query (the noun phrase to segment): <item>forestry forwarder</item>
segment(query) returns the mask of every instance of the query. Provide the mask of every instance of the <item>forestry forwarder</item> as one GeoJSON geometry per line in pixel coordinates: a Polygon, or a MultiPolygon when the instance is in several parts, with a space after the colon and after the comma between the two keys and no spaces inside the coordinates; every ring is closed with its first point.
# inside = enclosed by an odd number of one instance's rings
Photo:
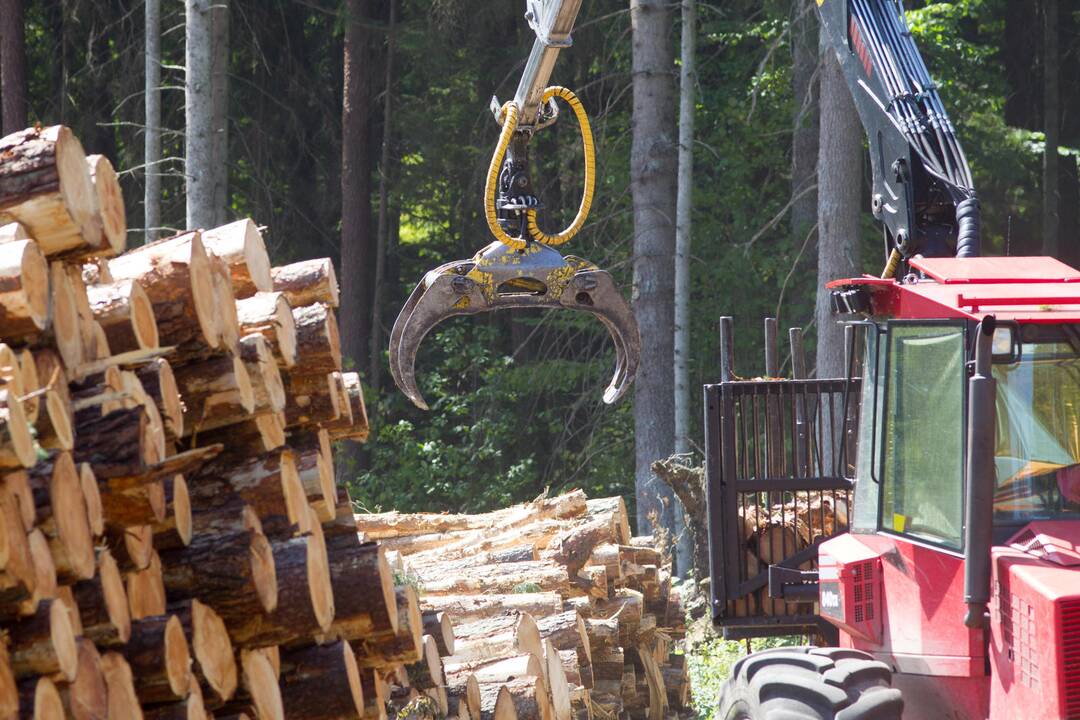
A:
{"type": "MultiPolygon", "coordinates": [[[[873,212],[885,224],[886,270],[880,278],[867,276],[830,283],[835,311],[847,318],[848,371],[839,379],[739,381],[726,360],[723,382],[705,387],[712,613],[727,638],[814,633],[837,647],[787,647],[753,653],[738,662],[723,692],[719,717],[726,720],[911,718],[973,720],[1080,719],[1080,273],[1052,258],[979,258],[978,210],[970,170],[895,0],[817,0],[823,31],[835,50],[868,135],[873,171],[873,212]]],[[[730,324],[721,336],[723,358],[731,357],[730,324]]]]}
{"type": "Polygon", "coordinates": [[[616,349],[616,370],[602,398],[607,404],[616,402],[633,383],[639,360],[640,339],[635,317],[608,273],[580,257],[563,256],[552,247],[564,244],[580,231],[591,208],[595,182],[595,152],[588,118],[576,94],[564,87],[546,87],[560,50],[571,46],[571,34],[582,0],[528,0],[526,18],[537,36],[513,100],[501,104],[493,97],[491,109],[502,129],[486,177],[484,208],[487,227],[495,239],[470,259],[448,263],[428,272],[411,294],[395,322],[389,342],[390,369],[396,384],[419,408],[428,409],[415,380],[415,356],[425,335],[445,318],[510,308],[542,307],[578,310],[594,314],[609,330],[616,349]],[[575,114],[582,137],[585,170],[583,195],[576,217],[566,229],[554,235],[540,229],[536,213],[543,205],[533,190],[527,146],[537,131],[554,123],[559,115],[556,99],[564,100],[575,114]]]}

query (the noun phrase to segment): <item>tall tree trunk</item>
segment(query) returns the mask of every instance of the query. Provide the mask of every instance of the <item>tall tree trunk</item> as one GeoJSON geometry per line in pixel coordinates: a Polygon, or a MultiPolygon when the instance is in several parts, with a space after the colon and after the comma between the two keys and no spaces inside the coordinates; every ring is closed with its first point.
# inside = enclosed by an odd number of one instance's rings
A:
{"type": "Polygon", "coordinates": [[[383,134],[381,146],[376,256],[372,308],[369,374],[368,385],[377,394],[381,385],[382,319],[387,248],[389,239],[389,194],[392,139],[392,103],[394,84],[394,65],[396,14],[396,0],[390,0],[387,41],[383,117],[383,134]]]}
{"type": "Polygon", "coordinates": [[[1059,231],[1060,185],[1059,170],[1060,164],[1058,150],[1060,143],[1060,105],[1058,0],[1043,0],[1044,22],[1044,54],[1043,58],[1044,80],[1043,94],[1045,145],[1043,163],[1043,253],[1056,258],[1059,253],[1059,231]]]}
{"type": "Polygon", "coordinates": [[[28,126],[27,115],[25,35],[22,0],[0,0],[0,91],[2,98],[2,133],[6,135],[23,129],[28,126]]]}
{"type": "Polygon", "coordinates": [[[161,73],[160,0],[145,0],[145,89],[144,174],[144,242],[149,243],[158,238],[161,225],[161,157],[162,153],[161,132],[161,73]]]}
{"type": "Polygon", "coordinates": [[[820,93],[820,144],[818,167],[818,282],[816,310],[818,332],[817,355],[817,378],[840,377],[844,371],[843,330],[831,311],[829,292],[824,284],[833,279],[856,276],[860,270],[859,237],[862,172],[864,163],[862,142],[863,132],[852,98],[832,49],[823,45],[820,93]]]}
{"type": "MultiPolygon", "coordinates": [[[[675,451],[681,454],[690,453],[691,415],[691,392],[689,375],[691,270],[690,261],[692,238],[694,116],[695,110],[696,60],[696,0],[682,0],[681,54],[676,244],[675,257],[674,333],[675,397],[675,451]]],[[[676,560],[678,572],[683,575],[692,564],[693,543],[688,533],[682,505],[675,503],[675,528],[678,539],[676,560]]]]}
{"type": "Polygon", "coordinates": [[[212,85],[211,89],[212,105],[212,163],[211,172],[213,193],[211,226],[219,226],[228,222],[228,120],[230,40],[229,35],[230,7],[229,0],[214,0],[212,8],[212,67],[211,71],[212,85]]]}
{"type": "Polygon", "coordinates": [[[817,93],[817,80],[819,65],[817,19],[813,0],[794,0],[792,9],[793,15],[790,28],[792,59],[792,85],[794,105],[791,174],[791,212],[790,219],[791,239],[795,248],[799,248],[817,223],[817,197],[814,188],[817,182],[818,138],[819,131],[817,93]]]}
{"type": "Polygon", "coordinates": [[[212,0],[186,0],[185,170],[186,184],[186,228],[214,228],[213,150],[212,49],[212,0]]]}
{"type": "Polygon", "coordinates": [[[641,332],[641,355],[645,360],[637,376],[634,401],[637,525],[640,535],[651,532],[650,514],[655,513],[662,525],[670,530],[673,525],[672,493],[652,474],[651,462],[668,457],[674,449],[674,269],[677,157],[675,133],[675,95],[672,11],[667,0],[631,0],[633,95],[631,174],[634,226],[634,256],[633,307],[641,332]]]}

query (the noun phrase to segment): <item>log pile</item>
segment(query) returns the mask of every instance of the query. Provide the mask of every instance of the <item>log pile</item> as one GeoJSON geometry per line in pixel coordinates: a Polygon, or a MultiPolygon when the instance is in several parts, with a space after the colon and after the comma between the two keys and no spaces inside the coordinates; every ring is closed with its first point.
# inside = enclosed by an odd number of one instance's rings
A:
{"type": "Polygon", "coordinates": [[[655,720],[680,717],[689,710],[689,680],[677,646],[685,633],[683,609],[670,577],[670,565],[651,537],[633,537],[622,498],[588,499],[580,490],[485,514],[471,515],[388,513],[355,516],[361,541],[378,542],[386,551],[392,568],[413,586],[399,596],[399,614],[415,592],[419,594],[417,612],[408,623],[421,623],[420,660],[378,673],[383,693],[400,717],[507,718],[557,720],[636,718],[655,720]]]}
{"type": "Polygon", "coordinates": [[[383,549],[358,539],[348,498],[334,483],[331,441],[367,438],[367,420],[358,376],[342,371],[335,316],[338,288],[328,259],[272,268],[258,226],[246,219],[218,228],[192,230],[125,252],[126,221],[117,177],[107,159],[87,154],[69,129],[58,127],[28,129],[0,139],[0,629],[0,718],[199,720],[206,718],[318,719],[384,716],[388,672],[432,658],[414,590],[397,586],[383,549]]]}

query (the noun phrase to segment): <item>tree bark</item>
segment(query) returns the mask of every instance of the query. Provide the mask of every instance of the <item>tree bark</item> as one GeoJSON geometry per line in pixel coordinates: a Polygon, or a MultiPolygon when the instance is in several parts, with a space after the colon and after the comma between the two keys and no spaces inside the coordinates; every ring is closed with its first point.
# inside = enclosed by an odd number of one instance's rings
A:
{"type": "Polygon", "coordinates": [[[386,259],[389,241],[390,209],[389,188],[391,175],[390,168],[392,160],[392,137],[395,39],[396,23],[396,0],[390,0],[385,69],[385,81],[383,115],[383,134],[381,148],[379,183],[379,199],[372,308],[369,372],[369,384],[377,394],[381,385],[383,288],[385,281],[386,259]]]}
{"type": "Polygon", "coordinates": [[[310,647],[286,653],[282,659],[283,669],[280,680],[286,717],[307,720],[334,720],[361,717],[364,710],[364,700],[360,675],[354,654],[347,643],[339,642],[331,645],[310,647]]]}
{"type": "Polygon", "coordinates": [[[818,34],[816,11],[812,0],[792,0],[792,19],[790,27],[792,62],[793,119],[791,177],[791,210],[790,221],[791,241],[794,248],[799,248],[817,223],[817,193],[814,187],[817,182],[817,168],[819,137],[818,108],[817,100],[819,67],[818,34]]]}
{"type": "Polygon", "coordinates": [[[147,704],[173,702],[183,698],[187,692],[191,675],[191,661],[190,646],[179,618],[173,614],[165,614],[144,618],[133,623],[131,639],[122,650],[127,660],[138,669],[135,678],[135,688],[140,701],[147,704]]]}
{"type": "Polygon", "coordinates": [[[1058,0],[1043,0],[1044,39],[1043,54],[1043,107],[1045,139],[1043,162],[1043,210],[1042,214],[1043,254],[1053,257],[1058,257],[1060,250],[1060,179],[1059,175],[1060,161],[1059,155],[1061,115],[1060,100],[1060,74],[1058,0]]]}
{"type": "Polygon", "coordinates": [[[185,54],[186,62],[185,85],[185,167],[186,189],[186,227],[193,229],[217,226],[214,204],[214,177],[215,167],[213,133],[213,13],[211,0],[185,0],[186,13],[185,54]]]}
{"type": "Polygon", "coordinates": [[[0,135],[7,135],[28,127],[27,110],[26,62],[24,21],[23,12],[23,0],[0,0],[0,90],[2,101],[2,131],[0,135]]]}
{"type": "Polygon", "coordinates": [[[161,134],[161,29],[160,0],[146,0],[144,12],[145,70],[144,168],[144,210],[143,235],[144,243],[151,243],[159,237],[161,222],[161,163],[162,159],[161,134]]]}
{"type": "Polygon", "coordinates": [[[230,48],[229,23],[230,17],[230,0],[215,0],[211,7],[211,84],[210,95],[212,103],[211,128],[211,153],[212,165],[210,170],[212,198],[211,215],[211,228],[225,224],[228,219],[228,170],[229,70],[230,48]]]}
{"type": "Polygon", "coordinates": [[[676,159],[674,58],[671,11],[668,3],[657,0],[631,0],[631,13],[633,57],[633,116],[631,162],[631,182],[634,222],[634,275],[633,306],[641,334],[641,356],[650,359],[638,372],[634,400],[637,525],[639,532],[648,533],[652,527],[651,514],[665,529],[674,527],[670,493],[652,476],[651,461],[670,455],[674,447],[674,367],[674,268],[677,164],[676,159]]]}
{"type": "Polygon", "coordinates": [[[861,181],[864,162],[862,153],[863,131],[848,88],[832,49],[823,46],[820,94],[821,111],[818,174],[818,281],[816,313],[818,331],[816,376],[820,378],[839,377],[844,372],[843,329],[831,312],[830,291],[825,288],[826,283],[835,279],[857,276],[860,270],[860,244],[859,240],[861,181]]]}

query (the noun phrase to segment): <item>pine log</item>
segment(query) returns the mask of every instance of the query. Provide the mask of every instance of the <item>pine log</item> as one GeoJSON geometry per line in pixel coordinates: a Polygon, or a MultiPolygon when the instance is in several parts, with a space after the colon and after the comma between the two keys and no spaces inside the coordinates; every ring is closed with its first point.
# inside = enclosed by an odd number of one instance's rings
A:
{"type": "Polygon", "coordinates": [[[303,261],[280,267],[272,268],[273,291],[282,292],[294,308],[318,302],[327,304],[331,307],[339,307],[339,290],[332,262],[328,257],[303,261]]]}
{"type": "Polygon", "coordinates": [[[164,614],[166,607],[166,593],[161,560],[156,552],[151,551],[150,560],[144,569],[126,573],[125,577],[130,614],[133,620],[164,614]]]}
{"type": "MultiPolygon", "coordinates": [[[[146,292],[153,306],[161,344],[167,346],[197,346],[215,348],[219,346],[221,333],[216,321],[215,294],[208,255],[198,232],[189,232],[132,249],[109,263],[109,270],[115,281],[130,279],[137,281],[146,292]]],[[[178,354],[183,357],[183,348],[178,348],[178,354]]]]}
{"type": "Polygon", "coordinates": [[[116,652],[108,652],[101,658],[107,687],[108,713],[108,718],[124,718],[130,720],[142,720],[143,716],[135,689],[132,670],[130,666],[123,656],[116,652]]]}
{"type": "Polygon", "coordinates": [[[236,299],[232,289],[230,275],[228,267],[224,260],[211,253],[209,257],[215,296],[215,304],[219,313],[216,319],[221,333],[221,343],[219,349],[235,355],[239,352],[240,327],[235,304],[236,299]]]}
{"type": "Polygon", "coordinates": [[[158,347],[159,341],[156,321],[151,303],[141,285],[130,278],[110,284],[90,286],[86,288],[93,319],[102,326],[111,350],[116,353],[158,347]]]}
{"type": "Polygon", "coordinates": [[[237,298],[246,298],[257,292],[272,291],[273,285],[269,256],[259,228],[249,217],[216,228],[203,231],[203,239],[206,249],[225,261],[229,270],[233,290],[237,298]]]}
{"type": "Polygon", "coordinates": [[[60,673],[67,682],[73,680],[77,669],[77,655],[72,610],[62,599],[48,599],[42,601],[34,614],[8,627],[12,669],[16,677],[21,679],[31,675],[60,673]]]}
{"type": "Polygon", "coordinates": [[[291,368],[297,363],[297,349],[296,328],[291,305],[281,292],[260,292],[236,302],[236,309],[242,335],[256,333],[264,337],[276,360],[282,367],[291,368]]]}
{"type": "Polygon", "coordinates": [[[250,377],[242,360],[237,356],[225,355],[175,369],[175,377],[185,405],[184,418],[185,435],[228,426],[248,419],[255,406],[255,399],[250,377]]]}
{"type": "Polygon", "coordinates": [[[94,643],[102,647],[111,647],[126,643],[131,635],[131,618],[123,578],[115,560],[107,548],[98,549],[98,572],[93,578],[76,583],[72,588],[83,630],[82,634],[94,643]]]}
{"type": "Polygon", "coordinates": [[[282,720],[286,719],[281,691],[276,674],[270,661],[265,654],[251,651],[242,651],[241,656],[241,663],[243,674],[243,688],[251,699],[255,709],[254,716],[260,720],[282,720]]]}
{"type": "Polygon", "coordinates": [[[346,372],[341,375],[343,386],[348,400],[350,421],[346,421],[347,414],[343,412],[339,418],[323,425],[329,432],[332,440],[353,440],[365,443],[369,435],[369,424],[364,401],[362,385],[358,374],[354,372],[346,372]]]}
{"type": "Polygon", "coordinates": [[[322,424],[336,420],[341,417],[342,409],[333,374],[319,372],[309,375],[296,372],[288,372],[283,376],[287,401],[285,411],[287,427],[292,427],[301,425],[322,424]]]}
{"type": "Polygon", "coordinates": [[[153,525],[133,525],[125,527],[110,527],[107,539],[119,567],[125,572],[142,570],[148,567],[154,555],[153,536],[153,525]]]}
{"type": "Polygon", "coordinates": [[[333,521],[336,516],[337,489],[334,474],[332,449],[328,432],[320,429],[316,432],[303,432],[295,434],[289,442],[289,447],[295,452],[295,464],[309,504],[318,514],[320,521],[327,522],[333,521]]]}
{"type": "Polygon", "coordinates": [[[340,341],[335,314],[328,305],[321,303],[315,303],[307,306],[293,306],[293,315],[296,327],[298,366],[305,374],[328,373],[341,370],[341,354],[340,341]]]}
{"type": "Polygon", "coordinates": [[[171,613],[147,617],[133,622],[130,641],[122,649],[124,657],[138,670],[134,677],[136,693],[143,704],[173,702],[184,699],[189,690],[191,674],[190,646],[179,618],[171,613]]]}
{"type": "Polygon", "coordinates": [[[46,449],[71,450],[74,444],[73,417],[68,384],[68,377],[61,358],[55,350],[50,349],[32,350],[37,374],[43,387],[49,388],[44,399],[45,412],[39,414],[35,427],[39,444],[46,449]]]}
{"type": "Polygon", "coordinates": [[[264,523],[276,516],[284,519],[286,528],[296,525],[301,533],[310,532],[311,519],[305,493],[295,466],[295,456],[291,450],[264,453],[238,461],[225,457],[209,463],[189,478],[188,486],[193,511],[198,514],[241,503],[251,506],[264,523]]]}
{"type": "Polygon", "coordinates": [[[45,128],[29,128],[0,139],[0,155],[5,158],[0,170],[0,224],[18,221],[36,239],[45,254],[51,256],[75,250],[101,249],[105,239],[97,209],[97,200],[85,153],[78,139],[64,125],[45,128]]]}
{"type": "Polygon", "coordinates": [[[428,610],[422,613],[422,622],[425,634],[432,636],[437,645],[440,656],[453,656],[455,647],[455,635],[452,618],[448,613],[428,610]]]}
{"type": "Polygon", "coordinates": [[[210,700],[212,704],[224,703],[234,696],[238,683],[238,674],[231,642],[223,619],[207,605],[197,600],[189,600],[169,606],[169,611],[181,623],[195,662],[192,669],[203,686],[208,687],[211,692],[210,700]]]}
{"type": "Polygon", "coordinates": [[[197,680],[191,678],[188,693],[186,697],[171,703],[145,708],[143,712],[145,720],[213,720],[213,716],[207,712],[202,691],[197,680]]]}
{"type": "Polygon", "coordinates": [[[278,604],[278,582],[275,567],[275,557],[270,544],[260,531],[254,529],[245,531],[209,537],[197,535],[188,547],[163,553],[164,581],[170,600],[198,599],[212,607],[232,629],[232,625],[248,623],[254,618],[274,611],[278,604]]]}
{"type": "Polygon", "coordinates": [[[164,358],[157,358],[136,369],[136,374],[147,394],[157,406],[163,421],[167,441],[175,441],[183,436],[183,408],[179,389],[170,363],[164,358]]]}
{"type": "Polygon", "coordinates": [[[246,621],[230,620],[228,630],[234,643],[244,648],[293,644],[316,633],[327,632],[334,617],[334,596],[330,581],[326,547],[320,526],[315,522],[309,535],[273,543],[273,557],[278,583],[278,602],[275,610],[264,615],[248,617],[246,621]]]}
{"type": "Polygon", "coordinates": [[[399,616],[392,572],[386,560],[384,550],[375,543],[358,544],[355,534],[330,535],[325,539],[328,556],[330,579],[335,610],[335,619],[327,635],[351,641],[372,633],[385,632],[397,635],[399,616]]]}
{"type": "Polygon", "coordinates": [[[8,716],[38,720],[63,720],[65,716],[65,709],[59,692],[55,683],[48,677],[31,677],[20,682],[17,689],[17,703],[21,712],[8,716]]]}
{"type": "Polygon", "coordinates": [[[57,688],[64,710],[64,716],[76,720],[106,720],[108,707],[107,702],[107,689],[101,657],[93,642],[85,638],[78,638],[76,642],[77,646],[77,669],[74,682],[58,682],[57,688]]]}
{"type": "Polygon", "coordinates": [[[37,243],[32,240],[26,239],[0,244],[0,337],[9,338],[25,337],[39,333],[47,327],[50,319],[49,288],[49,266],[37,243]]]}
{"type": "Polygon", "coordinates": [[[508,612],[528,613],[538,618],[562,612],[562,600],[558,593],[552,592],[534,593],[502,594],[423,596],[421,604],[425,611],[436,611],[448,614],[453,620],[456,627],[462,624],[488,618],[508,612]]]}
{"type": "Polygon", "coordinates": [[[187,482],[182,474],[178,473],[164,480],[165,495],[167,508],[165,521],[154,525],[154,547],[159,553],[169,549],[175,549],[187,546],[191,542],[194,526],[193,514],[187,482]]]}
{"type": "Polygon", "coordinates": [[[309,647],[287,653],[282,658],[283,669],[280,681],[284,706],[285,717],[307,720],[343,720],[355,718],[363,714],[365,705],[360,675],[354,654],[346,642],[338,642],[330,645],[309,647]]]}
{"type": "Polygon", "coordinates": [[[140,405],[135,407],[115,410],[96,419],[87,414],[77,418],[75,453],[75,461],[91,463],[98,478],[137,475],[160,460],[159,449],[165,438],[156,434],[145,407],[140,405]]]}
{"type": "Polygon", "coordinates": [[[79,473],[69,452],[54,453],[48,460],[39,463],[30,470],[29,477],[38,519],[38,525],[47,538],[60,580],[65,583],[92,577],[95,569],[94,551],[85,498],[81,487],[79,473]]]}
{"type": "Polygon", "coordinates": [[[396,602],[398,617],[396,631],[387,629],[356,640],[353,645],[357,655],[357,661],[361,667],[377,667],[397,663],[407,663],[416,662],[421,657],[422,623],[417,590],[413,585],[405,585],[395,588],[396,602]]]}

